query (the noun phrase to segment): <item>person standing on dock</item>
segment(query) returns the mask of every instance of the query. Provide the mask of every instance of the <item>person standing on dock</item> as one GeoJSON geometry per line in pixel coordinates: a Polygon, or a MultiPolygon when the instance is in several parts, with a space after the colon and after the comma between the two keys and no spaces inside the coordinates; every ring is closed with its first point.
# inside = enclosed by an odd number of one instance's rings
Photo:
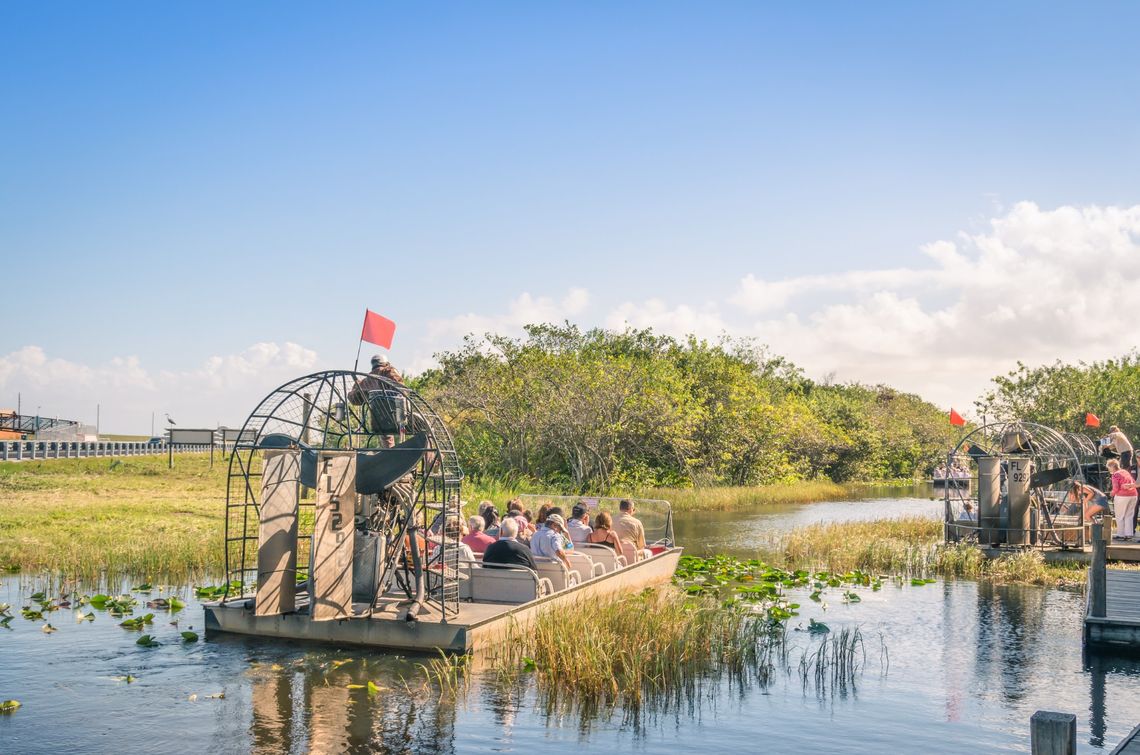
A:
{"type": "Polygon", "coordinates": [[[1120,457],[1120,464],[1123,469],[1128,470],[1132,470],[1133,454],[1133,447],[1126,435],[1115,424],[1109,427],[1109,434],[1106,436],[1105,440],[1112,445],[1120,457]]]}
{"type": "Polygon", "coordinates": [[[1137,504],[1137,489],[1136,484],[1131,474],[1123,468],[1117,460],[1108,460],[1106,466],[1111,474],[1112,483],[1113,509],[1117,532],[1113,537],[1114,540],[1130,540],[1134,537],[1135,515],[1137,504]]]}

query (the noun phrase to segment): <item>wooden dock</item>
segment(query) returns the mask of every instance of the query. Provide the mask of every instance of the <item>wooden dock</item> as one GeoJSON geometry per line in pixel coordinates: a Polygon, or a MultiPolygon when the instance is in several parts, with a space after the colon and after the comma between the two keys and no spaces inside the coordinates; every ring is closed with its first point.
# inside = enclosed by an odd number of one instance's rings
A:
{"type": "Polygon", "coordinates": [[[1140,755],[1140,726],[1136,726],[1124,740],[1123,740],[1111,751],[1110,755],[1140,755]]]}
{"type": "Polygon", "coordinates": [[[1114,548],[1125,548],[1137,546],[1108,546],[1102,526],[1098,524],[1093,526],[1093,541],[1092,558],[1088,578],[1088,597],[1084,628],[1084,640],[1086,647],[1093,649],[1099,648],[1133,652],[1140,652],[1140,571],[1107,568],[1108,554],[1114,548]]]}

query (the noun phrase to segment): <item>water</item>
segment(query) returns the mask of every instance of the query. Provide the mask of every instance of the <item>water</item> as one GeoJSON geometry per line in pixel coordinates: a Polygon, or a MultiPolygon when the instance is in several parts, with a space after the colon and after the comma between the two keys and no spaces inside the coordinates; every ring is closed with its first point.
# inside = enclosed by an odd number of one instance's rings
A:
{"type": "Polygon", "coordinates": [[[686,547],[686,551],[699,555],[725,553],[742,557],[750,557],[777,541],[782,534],[792,529],[822,522],[867,521],[906,517],[940,518],[944,510],[944,502],[929,484],[912,488],[892,487],[866,489],[866,496],[856,500],[830,501],[811,504],[782,504],[764,507],[756,514],[727,511],[689,512],[675,515],[675,533],[678,542],[686,547]]]}
{"type": "MultiPolygon", "coordinates": [[[[0,629],[0,699],[18,698],[24,707],[0,718],[0,752],[120,751],[301,752],[382,751],[449,752],[613,750],[645,752],[692,750],[794,752],[1027,752],[1029,717],[1039,708],[1077,713],[1081,751],[1108,752],[1140,719],[1140,664],[1124,659],[1081,659],[1080,634],[1083,599],[1079,591],[945,582],[919,587],[889,581],[879,592],[861,588],[862,603],[843,604],[838,588],[825,593],[826,609],[805,599],[792,628],[815,618],[834,628],[859,625],[866,641],[866,665],[855,688],[842,694],[805,687],[794,667],[802,648],[813,649],[820,639],[792,630],[792,669],[763,690],[716,683],[695,703],[631,718],[621,711],[585,718],[572,712],[544,710],[529,678],[508,690],[477,674],[467,693],[455,702],[422,684],[421,658],[231,637],[182,644],[178,631],[201,625],[201,609],[186,589],[180,592],[189,605],[176,616],[178,627],[160,610],[150,631],[163,645],[141,648],[117,620],[97,611],[95,623],[76,624],[69,608],[47,615],[59,631],[50,635],[18,614],[37,585],[6,577],[0,584],[0,601],[15,605],[11,631],[0,629]],[[346,686],[369,681],[385,688],[375,694],[346,686]],[[138,678],[130,684],[115,678],[129,674],[138,678]]],[[[678,520],[678,532],[706,532],[725,548],[740,543],[742,556],[752,552],[740,533],[833,517],[870,518],[922,512],[936,503],[902,495],[868,501],[797,506],[778,518],[693,515],[678,520]]]]}

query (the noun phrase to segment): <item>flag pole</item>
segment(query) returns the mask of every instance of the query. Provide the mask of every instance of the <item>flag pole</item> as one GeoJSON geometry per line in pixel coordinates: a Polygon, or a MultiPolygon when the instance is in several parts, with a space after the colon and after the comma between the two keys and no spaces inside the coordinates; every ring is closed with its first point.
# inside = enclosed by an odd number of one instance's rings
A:
{"type": "MultiPolygon", "coordinates": [[[[358,348],[355,361],[354,362],[353,372],[356,373],[358,368],[360,355],[362,347],[364,332],[364,325],[362,325],[362,330],[360,338],[358,341],[358,348]]],[[[368,312],[367,307],[364,321],[365,325],[367,322],[368,312]]]]}

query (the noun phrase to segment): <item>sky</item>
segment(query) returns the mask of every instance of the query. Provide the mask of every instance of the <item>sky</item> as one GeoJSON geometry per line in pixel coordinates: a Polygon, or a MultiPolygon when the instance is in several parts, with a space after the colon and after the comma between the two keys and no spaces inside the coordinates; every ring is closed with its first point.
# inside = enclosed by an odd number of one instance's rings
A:
{"type": "Polygon", "coordinates": [[[318,369],[351,368],[366,306],[398,323],[391,359],[407,372],[420,372],[469,332],[520,333],[524,323],[569,320],[583,326],[648,327],[670,334],[753,336],[818,379],[886,383],[967,413],[992,378],[1017,364],[1117,357],[1136,345],[1129,321],[1140,254],[1140,50],[1134,43],[1140,7],[1129,3],[657,3],[598,3],[11,3],[0,5],[0,262],[7,295],[0,335],[0,405],[93,423],[98,409],[103,432],[149,433],[152,414],[189,426],[239,425],[262,397],[286,380],[318,369]]]}

